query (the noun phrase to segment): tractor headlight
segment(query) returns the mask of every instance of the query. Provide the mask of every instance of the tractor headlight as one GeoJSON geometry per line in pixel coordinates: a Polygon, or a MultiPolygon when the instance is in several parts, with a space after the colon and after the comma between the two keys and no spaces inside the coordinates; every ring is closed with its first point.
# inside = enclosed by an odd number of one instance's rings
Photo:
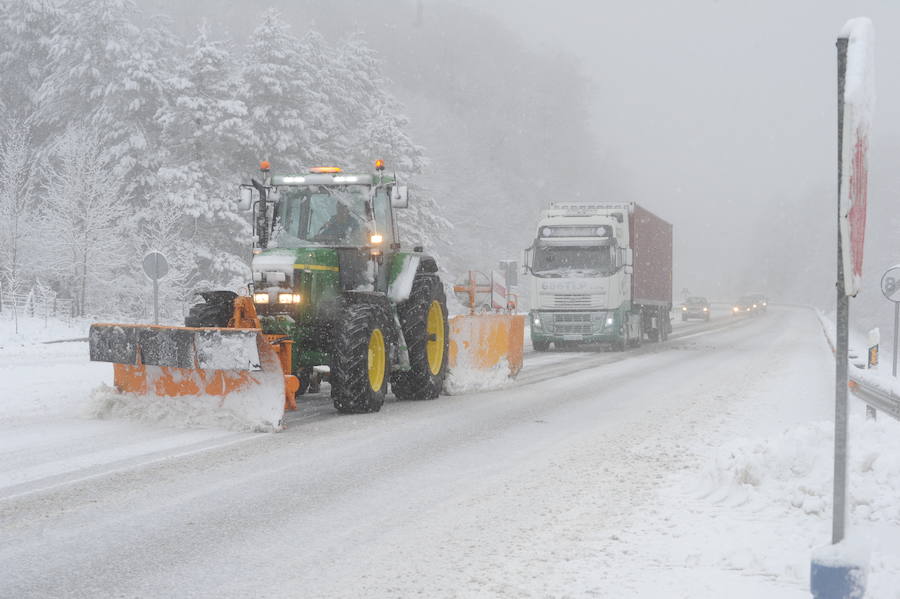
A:
{"type": "Polygon", "coordinates": [[[278,293],[278,304],[297,304],[301,303],[302,299],[301,294],[287,293],[278,293]]]}
{"type": "Polygon", "coordinates": [[[254,293],[253,298],[254,303],[263,304],[269,304],[269,293],[254,293]]]}

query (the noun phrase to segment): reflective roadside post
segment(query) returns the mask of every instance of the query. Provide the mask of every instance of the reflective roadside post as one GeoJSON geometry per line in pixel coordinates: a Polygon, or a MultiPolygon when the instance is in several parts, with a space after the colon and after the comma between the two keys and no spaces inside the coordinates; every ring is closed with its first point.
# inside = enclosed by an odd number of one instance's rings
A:
{"type": "MultiPolygon", "coordinates": [[[[877,368],[879,361],[880,337],[880,329],[876,327],[869,331],[868,336],[866,369],[877,368]]],[[[873,406],[866,404],[866,418],[872,420],[877,420],[877,412],[873,406]]]]}
{"type": "Polygon", "coordinates": [[[145,274],[153,283],[154,324],[159,324],[158,297],[158,281],[167,274],[169,267],[166,257],[162,253],[155,251],[151,251],[144,256],[142,265],[145,274]]]}

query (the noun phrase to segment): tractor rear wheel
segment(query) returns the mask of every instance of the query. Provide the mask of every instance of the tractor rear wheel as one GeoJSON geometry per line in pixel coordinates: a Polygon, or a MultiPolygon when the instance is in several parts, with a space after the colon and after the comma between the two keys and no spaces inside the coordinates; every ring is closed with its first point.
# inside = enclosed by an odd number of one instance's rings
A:
{"type": "Polygon", "coordinates": [[[403,334],[407,345],[411,367],[409,371],[398,371],[392,375],[391,388],[397,398],[403,400],[427,400],[437,398],[442,390],[447,368],[449,349],[449,326],[447,316],[446,297],[442,283],[436,275],[420,275],[415,278],[409,299],[398,306],[398,313],[403,334]]]}
{"type": "Polygon", "coordinates": [[[389,366],[389,320],[385,309],[375,304],[350,304],[345,309],[339,322],[334,341],[331,366],[332,398],[335,408],[342,413],[355,413],[378,412],[382,407],[387,389],[389,366]]]}
{"type": "Polygon", "coordinates": [[[229,321],[232,317],[234,309],[233,304],[237,294],[230,291],[217,291],[213,292],[205,292],[200,294],[205,301],[191,307],[188,314],[185,318],[185,327],[227,327],[229,321]]]}
{"type": "Polygon", "coordinates": [[[541,340],[536,339],[532,338],[532,344],[535,351],[540,352],[548,352],[550,345],[551,341],[541,339],[541,340]]]}

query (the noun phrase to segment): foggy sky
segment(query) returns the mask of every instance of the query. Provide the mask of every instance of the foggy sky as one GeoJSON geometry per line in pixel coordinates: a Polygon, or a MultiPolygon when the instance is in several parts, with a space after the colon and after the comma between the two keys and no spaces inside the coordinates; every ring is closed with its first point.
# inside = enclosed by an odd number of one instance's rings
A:
{"type": "Polygon", "coordinates": [[[682,287],[715,296],[755,289],[805,302],[833,290],[836,186],[836,74],[835,39],[845,21],[858,15],[872,18],[876,33],[876,83],[878,96],[871,149],[869,215],[865,270],[867,285],[859,300],[882,306],[877,284],[884,267],[900,261],[900,246],[893,238],[900,174],[894,163],[900,143],[900,100],[893,59],[900,55],[900,3],[805,0],[787,2],[706,0],[621,2],[573,0],[539,2],[459,0],[486,11],[548,51],[561,44],[581,62],[593,88],[594,129],[607,167],[622,175],[599,183],[604,192],[644,203],[676,225],[676,295],[682,287]],[[795,288],[779,289],[785,281],[795,280],[795,288]]]}
{"type": "MultiPolygon", "coordinates": [[[[590,83],[592,126],[600,159],[592,173],[567,173],[583,179],[598,201],[637,200],[675,225],[676,301],[683,288],[724,301],[746,292],[762,291],[777,299],[825,304],[833,292],[836,195],[836,78],[835,39],[843,24],[852,17],[870,16],[876,31],[877,104],[871,147],[869,211],[864,288],[856,304],[872,314],[890,308],[878,291],[878,280],[884,268],[900,261],[895,197],[900,190],[900,170],[892,163],[900,147],[900,121],[893,106],[900,106],[900,90],[893,75],[893,56],[900,56],[900,3],[889,1],[800,0],[780,1],[646,0],[638,2],[575,0],[421,0],[426,22],[439,4],[456,3],[493,16],[499,29],[515,31],[531,47],[579,64],[590,83]]],[[[348,28],[402,29],[411,25],[417,0],[400,0],[379,4],[377,14],[368,2],[297,0],[291,2],[318,28],[333,32],[348,28]],[[335,4],[345,5],[347,18],[333,22],[335,4]]],[[[223,3],[200,0],[180,9],[194,19],[215,15],[214,7],[233,15],[263,8],[234,0],[223,3]]],[[[169,0],[147,0],[146,4],[173,8],[169,0]]],[[[521,248],[509,248],[505,255],[520,256],[521,248]]],[[[411,90],[416,82],[398,81],[399,85],[411,90]]],[[[267,4],[287,5],[279,0],[267,4]]]]}

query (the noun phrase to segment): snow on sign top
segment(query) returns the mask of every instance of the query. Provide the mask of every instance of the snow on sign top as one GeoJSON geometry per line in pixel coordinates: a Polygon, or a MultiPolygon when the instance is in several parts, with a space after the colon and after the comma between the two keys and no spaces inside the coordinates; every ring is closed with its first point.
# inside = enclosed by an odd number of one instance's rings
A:
{"type": "Polygon", "coordinates": [[[875,102],[874,77],[874,30],[871,22],[867,17],[849,20],[841,31],[839,39],[847,39],[846,64],[844,87],[842,144],[841,151],[842,169],[840,181],[840,218],[845,291],[847,295],[854,296],[859,292],[861,282],[866,221],[869,136],[875,102]]]}

